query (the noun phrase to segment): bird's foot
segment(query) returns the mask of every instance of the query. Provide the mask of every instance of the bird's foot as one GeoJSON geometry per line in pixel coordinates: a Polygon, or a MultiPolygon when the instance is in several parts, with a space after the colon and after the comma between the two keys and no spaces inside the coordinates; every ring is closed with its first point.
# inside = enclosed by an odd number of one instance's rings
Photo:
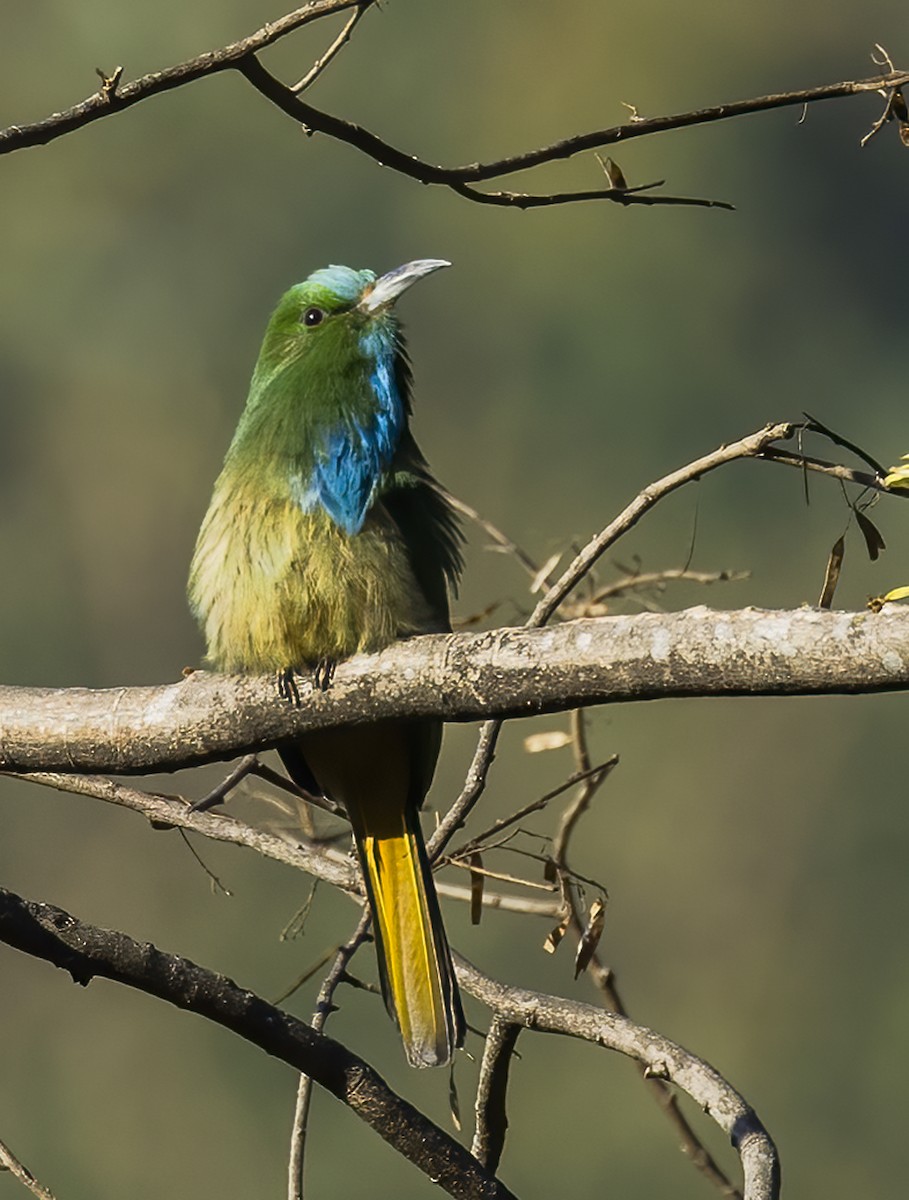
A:
{"type": "Polygon", "coordinates": [[[276,685],[279,697],[296,707],[300,707],[300,697],[296,679],[296,672],[294,667],[287,667],[276,671],[276,685]]]}
{"type": "Polygon", "coordinates": [[[323,657],[318,661],[313,670],[313,686],[318,690],[324,692],[328,690],[332,682],[337,664],[335,660],[329,657],[323,657]]]}

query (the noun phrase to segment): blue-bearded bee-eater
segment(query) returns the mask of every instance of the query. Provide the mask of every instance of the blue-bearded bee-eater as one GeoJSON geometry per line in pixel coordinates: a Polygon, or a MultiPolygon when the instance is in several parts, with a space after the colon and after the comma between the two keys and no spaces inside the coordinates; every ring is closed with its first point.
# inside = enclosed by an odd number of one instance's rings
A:
{"type": "MultiPolygon", "coordinates": [[[[394,302],[413,283],[448,263],[428,258],[408,263],[378,278],[372,271],[333,266],[318,271],[283,295],[269,322],[242,415],[198,537],[189,580],[190,603],[204,630],[209,660],[217,670],[285,674],[293,668],[321,669],[358,651],[376,651],[399,637],[449,630],[448,596],[461,570],[461,536],[453,509],[440,494],[409,428],[411,374],[394,302]]],[[[342,803],[351,823],[371,910],[385,1002],[401,1031],[407,1058],[415,1066],[447,1065],[463,1039],[463,1014],[418,817],[433,774],[441,742],[441,723],[428,720],[393,720],[310,733],[280,751],[290,775],[302,788],[342,803]]]]}

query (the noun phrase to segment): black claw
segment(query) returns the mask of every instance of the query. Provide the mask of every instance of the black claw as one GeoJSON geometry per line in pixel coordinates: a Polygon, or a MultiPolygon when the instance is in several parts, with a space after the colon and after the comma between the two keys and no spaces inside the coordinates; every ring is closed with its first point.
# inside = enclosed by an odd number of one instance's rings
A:
{"type": "Polygon", "coordinates": [[[276,671],[276,686],[280,698],[291,703],[295,707],[300,707],[300,696],[296,681],[295,669],[291,666],[276,671]]]}
{"type": "Polygon", "coordinates": [[[328,690],[331,685],[334,675],[336,667],[336,661],[328,657],[323,657],[316,665],[313,671],[313,684],[316,689],[324,692],[328,690]]]}

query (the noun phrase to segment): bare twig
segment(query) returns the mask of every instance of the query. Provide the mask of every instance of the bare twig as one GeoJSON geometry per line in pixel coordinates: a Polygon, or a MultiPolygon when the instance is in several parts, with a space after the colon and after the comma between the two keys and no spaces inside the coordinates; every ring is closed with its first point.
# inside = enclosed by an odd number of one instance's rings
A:
{"type": "MultiPolygon", "coordinates": [[[[350,857],[327,845],[311,843],[307,839],[298,837],[291,841],[223,815],[196,814],[183,800],[150,794],[121,784],[105,777],[47,772],[34,772],[17,777],[24,781],[70,793],[89,796],[138,812],[159,829],[177,828],[191,831],[211,839],[251,849],[265,857],[303,871],[346,892],[361,903],[359,875],[350,857]]],[[[553,918],[557,913],[557,907],[553,902],[504,894],[485,889],[483,900],[484,908],[553,918]]],[[[463,903],[471,903],[470,889],[439,880],[435,886],[439,894],[463,903]]]]}
{"type": "Polygon", "coordinates": [[[648,590],[663,590],[669,584],[675,582],[689,582],[704,586],[727,582],[737,582],[749,578],[750,572],[725,569],[713,572],[698,571],[682,567],[646,572],[628,572],[619,578],[605,584],[597,584],[592,596],[573,603],[565,602],[560,606],[559,614],[564,620],[587,616],[604,616],[611,610],[605,601],[648,590]]]}
{"type": "Polygon", "coordinates": [[[903,499],[909,498],[909,492],[888,489],[884,484],[881,476],[834,463],[809,455],[787,451],[775,446],[768,446],[757,457],[763,460],[775,462],[801,470],[818,473],[882,493],[899,497],[903,499]]]}
{"type": "Polygon", "coordinates": [[[667,1038],[620,1015],[593,1006],[505,985],[492,979],[456,955],[457,975],[462,988],[485,1004],[507,1024],[517,1024],[532,1030],[576,1037],[633,1058],[652,1076],[668,1081],[688,1094],[728,1135],[739,1156],[744,1175],[743,1200],[777,1200],[779,1193],[779,1163],[774,1143],[750,1105],[714,1068],[667,1038]]]}
{"type": "Polygon", "coordinates": [[[600,556],[620,537],[636,524],[645,513],[669,493],[736,459],[757,457],[774,442],[791,438],[795,428],[790,422],[770,425],[738,441],[722,447],[649,485],[605,528],[584,547],[539,602],[527,623],[527,627],[538,627],[546,624],[562,602],[584,577],[600,556]]]}
{"type": "Polygon", "coordinates": [[[89,796],[140,813],[159,829],[177,828],[194,832],[214,840],[247,847],[266,857],[304,871],[353,895],[359,895],[359,877],[352,861],[347,855],[326,846],[310,843],[308,839],[298,837],[291,841],[245,824],[229,816],[196,812],[182,800],[152,794],[128,787],[105,777],[47,772],[38,772],[20,776],[23,780],[67,792],[89,796]]]}
{"type": "Polygon", "coordinates": [[[371,0],[316,0],[266,25],[245,39],[121,86],[119,73],[103,78],[101,89],[77,105],[29,124],[14,125],[0,131],[0,154],[49,142],[105,116],[123,110],[144,99],[231,68],[240,71],[253,87],[310,133],[318,132],[347,144],[388,168],[422,183],[444,186],[475,202],[522,209],[602,199],[620,204],[663,204],[732,207],[722,202],[682,197],[657,196],[626,187],[538,195],[505,191],[493,192],[478,190],[474,185],[540,165],[564,160],[578,154],[655,133],[735,119],[745,114],[874,92],[897,96],[909,80],[908,72],[889,71],[870,78],[775,94],[656,118],[641,118],[634,109],[627,123],[577,135],[530,151],[488,162],[447,168],[425,161],[379,138],[370,131],[304,103],[299,94],[337,53],[371,0]],[[355,10],[344,31],[307,76],[293,87],[285,85],[262,66],[256,55],[286,35],[317,19],[348,9],[355,10]]]}
{"type": "Polygon", "coordinates": [[[495,756],[495,751],[502,724],[502,720],[492,719],[483,722],[479,732],[477,744],[461,793],[440,822],[427,844],[427,851],[431,861],[436,861],[456,831],[461,827],[470,811],[477,802],[485,789],[489,771],[495,756]]]}
{"type": "MultiPolygon", "coordinates": [[[[900,137],[904,145],[909,145],[909,113],[900,87],[883,87],[879,90],[886,102],[882,115],[874,123],[869,131],[862,138],[859,144],[862,148],[882,129],[887,122],[893,120],[897,120],[900,137]]],[[[880,43],[875,43],[875,49],[881,57],[872,52],[871,57],[874,64],[891,75],[894,71],[894,66],[889,54],[880,43]]]]}
{"type": "MultiPolygon", "coordinates": [[[[721,1195],[741,1200],[741,1194],[715,1160],[681,1111],[676,1096],[667,1081],[641,1068],[649,1091],[673,1126],[680,1140],[680,1147],[696,1168],[717,1187],[721,1195]]],[[[592,776],[579,790],[574,802],[566,808],[553,842],[553,859],[562,882],[562,894],[568,909],[568,917],[562,928],[571,928],[580,937],[584,925],[571,879],[572,874],[568,859],[568,849],[571,836],[581,815],[588,809],[596,788],[605,780],[605,776],[592,776]]],[[[614,973],[602,963],[595,946],[587,958],[586,970],[608,1009],[624,1016],[629,1016],[620,995],[614,973]]],[[[590,759],[584,712],[575,709],[571,715],[571,731],[576,765],[580,769],[589,769],[590,759]]]]}
{"type": "MultiPolygon", "coordinates": [[[[313,1078],[304,1072],[299,1080],[291,1136],[291,1146],[288,1167],[288,1200],[304,1200],[304,1164],[308,1118],[311,1103],[313,1078]]],[[[345,978],[348,964],[367,935],[371,919],[368,909],[364,909],[354,933],[346,943],[339,948],[331,968],[322,983],[311,1023],[313,1029],[321,1033],[333,1007],[333,999],[336,989],[345,978]]]]}
{"type": "MultiPolygon", "coordinates": [[[[664,195],[654,195],[639,188],[615,188],[582,190],[541,194],[506,191],[482,191],[465,183],[448,185],[460,195],[477,203],[521,210],[558,206],[582,202],[607,201],[624,206],[679,206],[717,208],[735,212],[735,205],[722,200],[664,195]]],[[[650,184],[645,187],[656,187],[660,184],[650,184]]]]}
{"type": "Polygon", "coordinates": [[[580,770],[542,796],[507,816],[499,819],[486,829],[458,847],[451,854],[451,858],[465,858],[476,849],[484,849],[489,840],[531,814],[541,811],[553,800],[591,775],[606,772],[619,762],[617,756],[613,757],[596,767],[588,766],[580,770]]]}
{"type": "Polygon", "coordinates": [[[54,1200],[53,1194],[38,1181],[27,1167],[17,1158],[6,1144],[0,1141],[0,1171],[7,1171],[30,1191],[41,1200],[54,1200]]]}
{"type": "Polygon", "coordinates": [[[307,1073],[450,1195],[462,1200],[508,1200],[513,1194],[460,1144],[387,1086],[374,1069],[345,1047],[227,979],[188,960],[133,940],[123,933],[98,929],[53,906],[28,901],[0,888],[0,941],[64,969],[83,985],[100,976],[134,988],[219,1024],[299,1071],[307,1073]]]}
{"type": "Polygon", "coordinates": [[[265,49],[304,26],[334,13],[364,5],[364,0],[310,0],[310,2],[263,26],[248,37],[163,70],[145,75],[124,85],[111,88],[97,92],[71,107],[31,123],[10,126],[0,131],[0,154],[47,143],[107,116],[124,110],[143,100],[237,66],[244,58],[265,49]]]}
{"type": "MultiPolygon", "coordinates": [[[[787,422],[772,425],[700,459],[649,486],[608,526],[579,553],[557,581],[551,584],[525,624],[528,629],[545,625],[567,597],[590,570],[602,553],[639,520],[650,508],[671,491],[736,458],[754,457],[774,441],[790,438],[795,427],[787,422]]],[[[482,793],[499,731],[491,721],[483,727],[465,788],[440,824],[429,846],[430,856],[436,857],[465,820],[482,793]],[[478,788],[469,780],[481,776],[478,788]]]]}
{"type": "Polygon", "coordinates": [[[493,523],[479,513],[475,508],[440,485],[435,484],[435,490],[454,508],[480,527],[491,539],[497,549],[516,558],[533,579],[539,575],[540,568],[534,559],[520,546],[504,533],[493,523]]]}
{"type": "Polygon", "coordinates": [[[517,1039],[523,1026],[505,1021],[500,1015],[494,1013],[485,1041],[478,1081],[475,1105],[475,1132],[471,1149],[475,1157],[490,1171],[497,1171],[500,1162],[508,1125],[506,1113],[506,1098],[509,1070],[517,1039]]]}
{"type": "Polygon", "coordinates": [[[237,787],[239,783],[249,775],[258,764],[258,758],[254,753],[242,757],[239,761],[218,785],[212,789],[204,796],[193,802],[191,806],[192,810],[198,812],[204,812],[222,804],[230,791],[237,787]]]}
{"type": "Polygon", "coordinates": [[[290,88],[294,93],[299,94],[310,87],[349,40],[354,29],[374,0],[366,0],[353,11],[340,32],[331,44],[313,65],[311,69],[295,84],[290,88]]]}

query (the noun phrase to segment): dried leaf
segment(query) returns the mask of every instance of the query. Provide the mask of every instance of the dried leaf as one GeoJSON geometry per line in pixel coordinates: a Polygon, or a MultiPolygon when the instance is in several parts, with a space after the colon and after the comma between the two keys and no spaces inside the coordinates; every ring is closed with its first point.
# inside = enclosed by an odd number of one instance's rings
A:
{"type": "Polygon", "coordinates": [[[909,121],[909,110],[903,95],[901,89],[897,88],[893,92],[891,100],[891,110],[898,121],[903,122],[909,121]]]}
{"type": "Polygon", "coordinates": [[[558,948],[566,933],[570,923],[570,914],[567,914],[561,923],[552,929],[545,940],[543,947],[546,952],[550,954],[554,954],[558,948]]]}
{"type": "Polygon", "coordinates": [[[844,556],[845,538],[842,534],[833,545],[829,556],[822,591],[817,605],[823,609],[831,609],[836,587],[839,580],[844,556]]]}
{"type": "Polygon", "coordinates": [[[449,1075],[449,1106],[452,1122],[456,1130],[460,1132],[462,1127],[459,1098],[455,1081],[454,1070],[454,1063],[452,1063],[449,1075]]]}
{"type": "Polygon", "coordinates": [[[529,735],[524,740],[524,751],[531,754],[560,749],[571,743],[571,735],[563,731],[552,730],[529,735]]]}
{"type": "Polygon", "coordinates": [[[610,184],[611,187],[617,189],[627,189],[628,185],[623,173],[618,164],[610,157],[604,159],[597,156],[610,184]]]}
{"type": "Polygon", "coordinates": [[[575,980],[587,966],[599,943],[605,924],[605,907],[602,900],[598,898],[591,903],[588,915],[587,924],[580,939],[575,960],[575,980]]]}
{"type": "Polygon", "coordinates": [[[470,855],[470,916],[472,925],[478,925],[481,919],[484,891],[485,876],[481,873],[482,863],[482,855],[476,851],[470,855]]]}
{"type": "Polygon", "coordinates": [[[865,540],[867,550],[869,557],[872,562],[877,560],[881,551],[885,549],[886,545],[882,536],[877,527],[865,513],[856,508],[854,511],[857,522],[865,540]]]}

